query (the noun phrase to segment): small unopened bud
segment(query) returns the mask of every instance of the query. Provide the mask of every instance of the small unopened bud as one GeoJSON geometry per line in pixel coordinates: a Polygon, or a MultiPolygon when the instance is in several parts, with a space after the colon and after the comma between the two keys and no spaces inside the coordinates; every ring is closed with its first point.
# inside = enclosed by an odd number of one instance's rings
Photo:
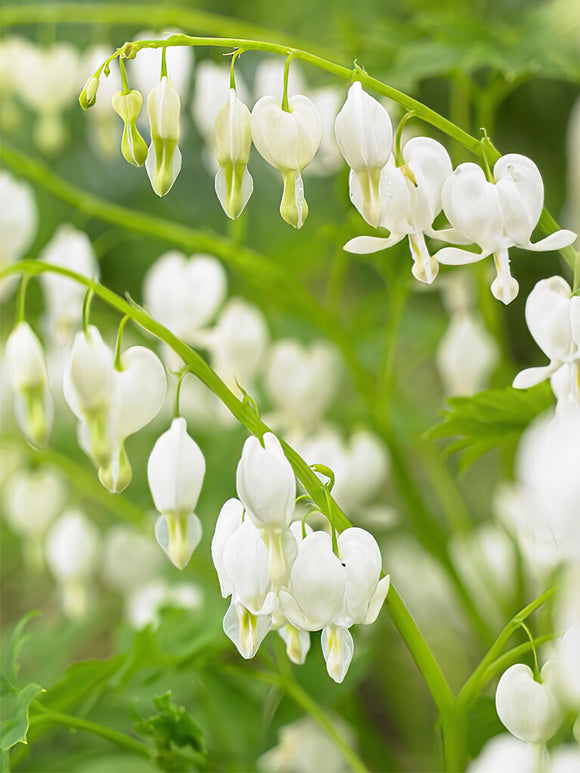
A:
{"type": "Polygon", "coordinates": [[[180,98],[168,77],[164,76],[149,95],[147,104],[151,131],[151,140],[145,164],[148,175],[155,193],[161,197],[167,194],[173,185],[181,167],[181,155],[178,145],[180,133],[180,98]]]}
{"type": "Polygon", "coordinates": [[[113,108],[124,122],[124,126],[121,145],[123,157],[134,166],[143,166],[147,156],[147,145],[137,129],[136,122],[143,103],[143,98],[140,92],[132,89],[128,94],[118,91],[113,95],[112,104],[113,108]]]}
{"type": "Polygon", "coordinates": [[[96,75],[89,78],[79,96],[79,102],[82,109],[86,110],[93,106],[96,101],[96,97],[99,85],[99,79],[96,75]]]}

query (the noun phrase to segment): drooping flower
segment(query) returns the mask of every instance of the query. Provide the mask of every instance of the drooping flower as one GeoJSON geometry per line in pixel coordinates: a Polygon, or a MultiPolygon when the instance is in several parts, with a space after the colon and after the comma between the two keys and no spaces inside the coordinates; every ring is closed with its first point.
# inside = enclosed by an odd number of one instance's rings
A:
{"type": "Polygon", "coordinates": [[[17,422],[27,441],[36,448],[46,446],[51,431],[54,411],[52,397],[48,387],[48,376],[42,344],[27,322],[21,321],[12,331],[6,342],[5,354],[11,383],[14,394],[14,405],[17,422]]]}
{"type": "Polygon", "coordinates": [[[337,682],[342,682],[352,659],[354,647],[352,637],[348,629],[355,623],[370,624],[376,620],[387,593],[389,585],[389,577],[380,578],[381,558],[377,543],[369,533],[357,527],[350,527],[340,534],[337,541],[338,555],[333,552],[331,536],[324,532],[315,532],[306,536],[299,544],[296,558],[292,566],[288,588],[280,590],[280,600],[282,611],[291,624],[302,630],[313,631],[323,629],[322,646],[329,674],[337,682]]]}
{"type": "MultiPolygon", "coordinates": [[[[372,224],[380,225],[391,232],[388,238],[365,236],[353,238],[344,246],[347,251],[362,254],[370,253],[392,246],[408,236],[413,262],[412,272],[417,279],[428,284],[432,283],[438,272],[438,262],[429,254],[425,241],[424,234],[441,239],[446,232],[435,232],[432,227],[433,221],[441,210],[441,192],[443,184],[452,172],[452,165],[446,149],[435,140],[425,137],[414,137],[407,142],[402,151],[404,164],[398,167],[391,157],[380,173],[378,189],[378,205],[381,211],[381,216],[378,222],[372,224]]],[[[358,209],[363,209],[353,200],[358,209]]]]}
{"type": "MultiPolygon", "coordinates": [[[[35,238],[38,225],[38,215],[35,198],[31,187],[26,182],[17,180],[7,170],[0,170],[0,269],[4,268],[23,257],[35,238]]],[[[9,291],[15,285],[15,280],[10,279],[0,282],[0,299],[6,297],[9,291]]]]}
{"type": "Polygon", "coordinates": [[[392,135],[392,126],[388,113],[380,103],[364,91],[358,80],[349,89],[346,102],[336,117],[335,126],[335,134],[338,146],[347,163],[351,167],[350,180],[350,196],[353,203],[368,223],[375,227],[380,226],[383,216],[383,210],[379,188],[382,170],[391,155],[392,135]]]}
{"type": "Polygon", "coordinates": [[[554,734],[562,721],[562,712],[553,693],[553,684],[554,674],[553,663],[547,662],[542,669],[540,682],[534,680],[531,669],[523,664],[516,664],[507,669],[500,679],[497,687],[495,699],[497,714],[504,725],[516,738],[533,744],[545,744],[554,734]]]}
{"type": "Polygon", "coordinates": [[[538,282],[528,297],[525,314],[528,327],[534,339],[550,359],[549,366],[529,368],[522,371],[514,378],[513,387],[523,389],[533,386],[549,377],[560,409],[570,406],[580,409],[580,297],[573,296],[569,284],[561,277],[555,276],[538,282]]]}
{"type": "MultiPolygon", "coordinates": [[[[149,94],[159,82],[159,75],[161,70],[162,54],[162,48],[142,48],[134,59],[128,60],[127,65],[129,70],[130,80],[135,82],[138,90],[143,94],[149,94]]],[[[187,94],[194,62],[194,49],[189,46],[166,46],[165,53],[167,68],[171,73],[173,83],[179,94],[187,94]]],[[[134,40],[166,39],[175,34],[182,34],[182,30],[173,28],[160,31],[144,30],[134,36],[134,40]]]]}
{"type": "Polygon", "coordinates": [[[452,316],[445,332],[439,343],[436,354],[436,364],[447,395],[472,395],[486,388],[491,374],[498,362],[499,356],[498,345],[485,326],[481,318],[472,313],[459,313],[452,316]]]}
{"type": "Polygon", "coordinates": [[[157,540],[176,567],[182,569],[186,566],[202,535],[201,523],[194,511],[199,497],[205,472],[205,460],[197,443],[188,435],[185,419],[175,418],[169,430],[156,441],[148,461],[147,472],[149,485],[155,505],[160,514],[155,531],[157,540]]]}
{"type": "Polygon", "coordinates": [[[161,197],[167,194],[173,185],[181,169],[181,153],[178,146],[180,134],[180,99],[177,91],[167,76],[163,76],[157,86],[150,92],[147,104],[150,123],[151,141],[145,163],[146,170],[155,193],[161,197]]]}
{"type": "Polygon", "coordinates": [[[238,97],[234,88],[230,88],[227,100],[218,113],[215,123],[215,147],[216,159],[220,167],[215,178],[215,190],[222,207],[228,216],[233,219],[237,218],[245,207],[253,191],[253,180],[247,168],[252,141],[250,111],[238,97]]]}
{"type": "Polygon", "coordinates": [[[491,286],[492,295],[506,304],[510,303],[518,294],[518,283],[510,274],[508,249],[513,246],[535,251],[556,250],[569,245],[576,239],[576,234],[567,230],[560,230],[533,244],[530,239],[542,211],[544,196],[543,182],[539,170],[531,159],[519,154],[508,154],[500,158],[493,167],[494,183],[487,181],[483,169],[474,163],[462,163],[445,182],[441,194],[444,211],[449,221],[459,234],[480,247],[480,252],[475,253],[454,247],[445,247],[434,256],[435,261],[448,265],[461,265],[476,262],[493,254],[497,275],[491,286]]]}
{"type": "Polygon", "coordinates": [[[132,90],[127,93],[119,90],[112,95],[112,105],[115,112],[121,117],[124,125],[121,142],[121,152],[126,161],[134,166],[141,167],[146,161],[148,153],[147,146],[137,127],[137,122],[143,103],[143,98],[141,92],[137,90],[132,90]]]}
{"type": "Polygon", "coordinates": [[[308,214],[308,208],[304,195],[302,171],[313,159],[318,149],[322,136],[322,125],[315,105],[305,96],[298,95],[288,98],[288,108],[284,109],[276,98],[267,96],[260,99],[253,108],[251,116],[251,130],[252,138],[257,150],[264,159],[281,173],[284,183],[284,189],[280,208],[280,212],[284,220],[296,228],[301,228],[308,214]]]}

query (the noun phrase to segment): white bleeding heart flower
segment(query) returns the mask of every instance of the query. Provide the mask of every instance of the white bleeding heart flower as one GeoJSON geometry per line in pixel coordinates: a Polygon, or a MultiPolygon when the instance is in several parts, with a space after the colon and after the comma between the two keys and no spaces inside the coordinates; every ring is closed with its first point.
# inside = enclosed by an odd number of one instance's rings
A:
{"type": "Polygon", "coordinates": [[[112,350],[104,343],[97,328],[89,325],[86,331],[79,332],[75,338],[63,381],[64,396],[70,408],[80,421],[78,429],[79,443],[99,469],[99,479],[111,493],[120,493],[130,482],[133,475],[124,447],[125,439],[141,429],[155,417],[164,402],[167,385],[165,370],[159,358],[147,348],[139,346],[132,347],[122,352],[117,369],[112,350]]]}
{"type": "Polygon", "coordinates": [[[554,734],[562,721],[562,712],[553,693],[553,663],[547,662],[542,669],[540,682],[535,681],[531,669],[523,664],[516,664],[507,669],[500,679],[497,687],[495,699],[497,714],[504,725],[516,738],[534,744],[545,744],[554,734]]]}
{"type": "Polygon", "coordinates": [[[262,97],[254,106],[251,116],[251,130],[252,138],[257,150],[264,159],[281,173],[284,181],[284,190],[280,210],[283,219],[296,228],[301,228],[308,214],[308,208],[304,195],[304,188],[301,172],[313,160],[322,139],[322,127],[317,108],[307,97],[300,95],[289,97],[287,110],[275,97],[262,97]]]}
{"type": "Polygon", "coordinates": [[[251,437],[246,440],[236,474],[236,483],[238,494],[248,512],[248,517],[256,527],[263,529],[284,529],[289,526],[294,512],[296,493],[296,483],[293,470],[283,451],[279,441],[272,433],[267,433],[262,438],[263,446],[256,437],[251,437]]]}
{"type": "Polygon", "coordinates": [[[215,122],[215,156],[220,167],[215,178],[215,190],[222,207],[228,216],[233,219],[237,218],[245,207],[253,191],[253,180],[247,168],[252,141],[250,111],[238,97],[234,88],[230,88],[227,100],[218,113],[215,122]]]}
{"type": "Polygon", "coordinates": [[[309,651],[311,642],[309,632],[297,628],[289,624],[286,624],[278,629],[278,633],[284,641],[286,645],[286,652],[289,659],[296,664],[303,664],[309,651]]]}
{"type": "Polygon", "coordinates": [[[559,410],[569,406],[580,408],[580,297],[574,296],[567,282],[559,275],[538,282],[528,297],[525,314],[528,327],[533,337],[541,348],[550,359],[548,366],[530,368],[522,371],[514,378],[513,386],[517,388],[529,388],[549,377],[558,401],[559,410]]]}
{"type": "Polygon", "coordinates": [[[386,109],[376,100],[363,90],[360,82],[357,81],[350,87],[346,101],[336,118],[335,125],[335,136],[339,148],[351,170],[349,183],[351,200],[368,223],[376,228],[380,225],[383,217],[383,209],[379,188],[382,170],[391,156],[392,136],[392,125],[386,109]]]}
{"type": "Polygon", "coordinates": [[[351,527],[340,534],[337,541],[338,555],[333,552],[331,536],[324,532],[315,532],[306,536],[299,544],[296,558],[292,566],[288,588],[280,591],[280,602],[282,611],[290,624],[301,630],[312,631],[323,629],[322,646],[329,674],[337,682],[343,681],[353,655],[353,642],[348,628],[355,623],[370,624],[376,620],[387,593],[389,585],[389,577],[380,578],[381,566],[381,556],[377,543],[369,533],[359,528],[351,527]]]}
{"type": "Polygon", "coordinates": [[[157,440],[149,457],[147,468],[148,481],[155,505],[160,514],[156,527],[156,538],[171,560],[179,569],[183,569],[187,564],[202,535],[201,523],[194,511],[198,501],[205,473],[205,460],[197,443],[188,435],[185,419],[177,418],[172,421],[170,429],[157,440]]]}
{"type": "Polygon", "coordinates": [[[134,89],[127,92],[118,89],[112,96],[112,107],[122,120],[124,125],[121,141],[121,152],[126,161],[135,167],[141,167],[146,162],[148,155],[147,145],[137,127],[137,123],[143,103],[143,97],[140,91],[134,89]]]}
{"type": "MultiPolygon", "coordinates": [[[[537,773],[538,767],[538,749],[506,733],[495,736],[487,742],[477,758],[468,765],[467,773],[537,773]]],[[[546,755],[541,754],[541,759],[544,763],[546,755]]]]}
{"type": "MultiPolygon", "coordinates": [[[[215,124],[218,114],[228,99],[231,79],[230,64],[221,65],[209,60],[204,60],[196,66],[194,92],[191,108],[192,117],[199,132],[213,153],[215,149],[215,124]]],[[[248,90],[240,75],[236,72],[236,92],[242,103],[247,104],[249,100],[248,90]]]]}
{"type": "MultiPolygon", "coordinates": [[[[381,218],[377,224],[391,231],[387,238],[365,236],[357,237],[347,242],[344,248],[351,253],[366,254],[387,248],[408,237],[413,263],[412,274],[420,281],[430,284],[438,274],[438,262],[429,254],[425,241],[424,234],[439,238],[446,238],[450,233],[433,231],[432,223],[441,210],[441,192],[443,184],[452,172],[452,165],[446,149],[434,139],[423,137],[414,137],[405,144],[402,153],[404,164],[398,167],[392,157],[381,171],[378,191],[381,211],[381,218]]],[[[351,195],[354,204],[361,211],[362,205],[351,195]]]]}
{"type": "Polygon", "coordinates": [[[167,76],[163,76],[158,84],[149,94],[147,105],[150,123],[151,142],[145,163],[146,170],[155,193],[161,197],[167,194],[172,187],[180,171],[182,159],[178,144],[180,136],[180,99],[177,91],[167,76]]]}
{"type": "Polygon", "coordinates": [[[557,642],[555,654],[556,684],[562,704],[570,707],[573,711],[580,712],[580,621],[571,626],[557,642]]]}
{"type": "Polygon", "coordinates": [[[160,575],[163,569],[163,558],[150,537],[148,528],[146,532],[125,524],[118,523],[110,527],[105,534],[103,549],[102,575],[107,585],[127,597],[135,591],[149,584],[152,578],[160,575]]]}
{"type": "Polygon", "coordinates": [[[48,376],[42,344],[28,323],[23,321],[16,325],[6,341],[5,354],[10,379],[14,395],[14,405],[17,422],[27,441],[34,447],[42,447],[46,445],[51,431],[54,411],[53,402],[48,386],[48,376]]]}
{"type": "Polygon", "coordinates": [[[203,327],[208,324],[225,299],[227,291],[227,276],[222,264],[215,258],[209,255],[195,254],[188,258],[180,251],[169,251],[157,259],[145,275],[143,292],[146,306],[152,315],[175,334],[190,343],[197,343],[196,334],[203,327]]]}
{"type": "Polygon", "coordinates": [[[449,221],[459,234],[480,247],[480,252],[474,253],[454,247],[445,247],[434,256],[435,260],[446,265],[460,265],[477,262],[490,255],[494,256],[497,275],[491,286],[492,295],[506,304],[510,303],[518,294],[518,283],[510,274],[508,249],[513,246],[535,251],[556,250],[571,245],[577,235],[567,230],[560,230],[535,243],[530,242],[532,233],[539,219],[543,207],[544,193],[543,182],[539,171],[532,160],[519,154],[508,154],[500,158],[493,167],[494,183],[487,181],[483,169],[474,163],[461,164],[445,182],[442,191],[443,208],[449,221]]]}

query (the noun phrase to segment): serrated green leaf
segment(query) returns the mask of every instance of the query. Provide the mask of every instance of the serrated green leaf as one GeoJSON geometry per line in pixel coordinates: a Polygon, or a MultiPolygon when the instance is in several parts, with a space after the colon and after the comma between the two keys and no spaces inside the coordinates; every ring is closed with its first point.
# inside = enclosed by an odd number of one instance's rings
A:
{"type": "Polygon", "coordinates": [[[17,693],[5,694],[2,699],[2,703],[0,727],[0,750],[7,751],[18,743],[25,743],[29,726],[29,719],[28,715],[30,703],[45,689],[36,684],[30,683],[17,693]]]}
{"type": "Polygon", "coordinates": [[[2,675],[5,680],[15,685],[17,681],[19,667],[18,660],[21,650],[23,646],[29,637],[29,633],[25,633],[25,628],[29,621],[41,613],[34,609],[19,620],[14,629],[3,657],[2,668],[2,675]]]}
{"type": "Polygon", "coordinates": [[[513,443],[531,422],[535,418],[553,405],[554,399],[550,387],[546,382],[528,390],[518,390],[511,387],[499,390],[489,390],[470,397],[453,397],[448,400],[449,407],[443,414],[443,421],[425,433],[425,437],[432,439],[452,439],[446,449],[446,453],[464,452],[460,466],[463,470],[485,452],[508,443],[513,443]]]}
{"type": "Polygon", "coordinates": [[[205,757],[206,753],[200,728],[188,713],[185,708],[177,705],[170,700],[171,692],[153,699],[157,713],[135,724],[135,728],[140,734],[153,739],[156,749],[156,760],[159,767],[166,771],[186,771],[196,769],[205,757]]]}

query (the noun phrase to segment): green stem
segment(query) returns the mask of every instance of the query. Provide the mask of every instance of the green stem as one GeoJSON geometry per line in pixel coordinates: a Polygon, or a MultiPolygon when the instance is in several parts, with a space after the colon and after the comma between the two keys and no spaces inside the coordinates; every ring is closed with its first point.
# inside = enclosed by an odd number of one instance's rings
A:
{"type": "Polygon", "coordinates": [[[336,729],[330,719],[324,711],[308,693],[290,676],[285,677],[275,673],[259,671],[253,673],[257,678],[266,683],[282,689],[299,706],[303,709],[322,727],[333,741],[353,770],[357,773],[368,773],[368,769],[365,764],[356,753],[346,742],[342,736],[336,729]]]}
{"type": "Polygon", "coordinates": [[[116,370],[121,371],[122,369],[121,360],[122,350],[122,341],[123,333],[125,326],[129,320],[131,318],[127,315],[122,318],[118,328],[115,347],[114,366],[116,370]]]}
{"type": "Polygon", "coordinates": [[[45,722],[63,725],[73,729],[82,730],[101,737],[131,752],[147,759],[152,759],[152,751],[149,746],[125,734],[95,722],[47,709],[41,704],[36,702],[32,705],[40,714],[32,715],[30,719],[31,724],[37,724],[45,722]]]}
{"type": "Polygon", "coordinates": [[[17,325],[26,320],[26,293],[30,277],[26,275],[22,277],[19,285],[16,308],[16,315],[15,324],[17,325]]]}
{"type": "Polygon", "coordinates": [[[505,627],[471,676],[464,685],[458,696],[458,704],[466,709],[477,699],[487,682],[486,676],[490,667],[501,654],[505,646],[512,635],[530,615],[549,600],[557,590],[553,587],[541,595],[516,614],[505,627]]]}
{"type": "Polygon", "coordinates": [[[119,57],[119,66],[122,84],[122,91],[123,95],[127,95],[131,92],[128,84],[125,65],[122,57],[119,57]]]}
{"type": "Polygon", "coordinates": [[[287,58],[285,64],[284,68],[283,85],[283,93],[281,105],[282,109],[287,112],[290,112],[290,108],[288,98],[288,88],[289,72],[290,64],[293,57],[291,53],[287,58]]]}
{"type": "Polygon", "coordinates": [[[556,634],[547,634],[526,642],[513,648],[506,653],[499,657],[488,666],[482,677],[484,684],[488,683],[496,676],[504,672],[509,666],[518,661],[532,649],[538,647],[547,642],[552,641],[556,638],[556,634]]]}

